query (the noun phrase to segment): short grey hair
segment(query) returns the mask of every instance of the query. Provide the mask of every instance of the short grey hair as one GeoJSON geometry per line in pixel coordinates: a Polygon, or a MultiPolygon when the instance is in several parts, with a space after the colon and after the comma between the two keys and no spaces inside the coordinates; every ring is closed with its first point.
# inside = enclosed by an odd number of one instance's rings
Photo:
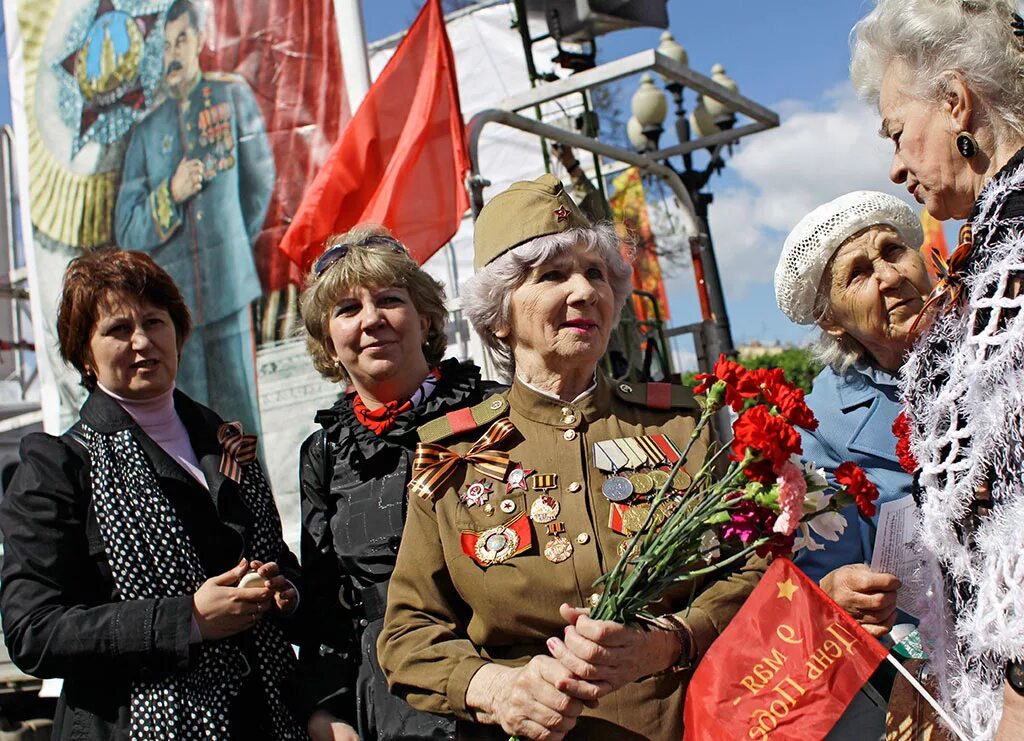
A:
{"type": "MultiPolygon", "coordinates": [[[[514,374],[515,364],[510,345],[494,333],[511,326],[511,298],[513,291],[523,283],[532,269],[582,245],[584,250],[595,252],[605,262],[614,299],[614,321],[618,321],[622,308],[631,292],[632,267],[629,260],[624,257],[620,239],[611,222],[599,222],[591,226],[572,228],[562,232],[533,239],[515,247],[485,266],[464,284],[462,294],[462,308],[486,347],[500,374],[510,380],[514,374]]],[[[632,258],[632,246],[625,251],[632,258]]]]}
{"type": "Polygon", "coordinates": [[[832,323],[834,319],[832,313],[828,287],[831,281],[832,261],[830,260],[815,298],[814,314],[817,318],[817,324],[821,328],[820,333],[810,348],[811,354],[821,363],[841,375],[850,367],[868,358],[869,354],[866,348],[848,333],[836,336],[827,331],[823,325],[832,323]]]}
{"type": "Polygon", "coordinates": [[[947,83],[942,73],[948,70],[960,73],[969,87],[984,103],[979,112],[983,116],[985,108],[999,112],[999,120],[988,120],[997,141],[1006,127],[1024,136],[1024,46],[1010,26],[1017,4],[1012,0],[878,0],[875,9],[856,24],[851,34],[851,77],[857,92],[870,103],[878,105],[883,76],[894,62],[904,66],[917,97],[924,100],[941,100],[947,91],[947,83]]]}

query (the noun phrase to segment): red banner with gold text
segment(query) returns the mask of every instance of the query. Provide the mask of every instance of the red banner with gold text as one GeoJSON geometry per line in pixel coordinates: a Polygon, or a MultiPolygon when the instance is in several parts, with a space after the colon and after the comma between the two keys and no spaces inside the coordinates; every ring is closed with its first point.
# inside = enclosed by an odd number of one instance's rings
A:
{"type": "Polygon", "coordinates": [[[685,707],[685,741],[710,741],[746,739],[798,740],[824,738],[856,694],[887,655],[887,651],[788,559],[775,560],[736,616],[707,652],[690,681],[685,707]]]}

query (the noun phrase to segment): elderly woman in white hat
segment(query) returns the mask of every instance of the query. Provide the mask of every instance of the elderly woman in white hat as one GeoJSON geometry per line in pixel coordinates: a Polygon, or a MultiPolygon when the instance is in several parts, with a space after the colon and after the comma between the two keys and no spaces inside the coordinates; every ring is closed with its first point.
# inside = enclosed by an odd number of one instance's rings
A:
{"type": "MultiPolygon", "coordinates": [[[[827,366],[815,380],[808,402],[821,423],[815,432],[802,431],[804,457],[830,472],[843,461],[852,460],[863,468],[880,489],[880,504],[910,495],[913,480],[899,465],[891,426],[902,408],[897,387],[899,371],[916,337],[917,319],[932,285],[919,251],[923,235],[917,215],[899,198],[879,192],[859,191],[846,194],[813,210],[800,221],[787,238],[775,274],[776,297],[781,310],[797,324],[815,324],[822,330],[814,351],[827,366]]],[[[871,572],[864,564],[871,560],[875,522],[864,521],[853,508],[845,513],[849,524],[837,541],[816,534],[797,559],[803,569],[875,636],[886,633],[895,615],[895,578],[871,572]]]]}
{"type": "MultiPolygon", "coordinates": [[[[932,285],[919,250],[923,237],[919,219],[901,199],[880,192],[859,191],[848,193],[813,210],[800,221],[787,238],[775,273],[775,289],[779,307],[795,324],[816,324],[822,331],[813,350],[826,365],[807,400],[821,424],[815,432],[801,430],[804,458],[831,473],[844,461],[856,462],[879,488],[879,505],[911,495],[913,479],[899,464],[892,426],[902,409],[897,377],[919,329],[917,320],[932,285]]],[[[796,563],[874,636],[886,634],[896,618],[896,591],[900,584],[894,575],[870,571],[877,517],[867,520],[853,506],[843,513],[848,524],[840,536],[823,526],[803,532],[808,546],[799,552],[796,563]]],[[[871,725],[881,734],[885,712],[859,713],[851,710],[829,738],[869,738],[871,725]],[[844,722],[856,722],[856,730],[848,736],[843,731],[844,722]]]]}

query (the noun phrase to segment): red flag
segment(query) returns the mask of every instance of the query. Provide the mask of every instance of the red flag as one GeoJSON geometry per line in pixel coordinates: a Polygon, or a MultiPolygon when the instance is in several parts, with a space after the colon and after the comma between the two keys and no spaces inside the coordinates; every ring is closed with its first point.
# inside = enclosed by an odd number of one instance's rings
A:
{"type": "Polygon", "coordinates": [[[710,741],[746,739],[798,740],[824,738],[856,694],[886,656],[888,651],[787,559],[779,559],[773,563],[736,616],[707,652],[691,679],[685,704],[684,737],[687,741],[710,741]]]}
{"type": "Polygon", "coordinates": [[[254,246],[256,264],[266,291],[301,281],[296,268],[277,247],[303,197],[303,189],[323,164],[349,117],[332,0],[265,0],[256,4],[247,0],[217,0],[207,30],[207,49],[202,56],[203,69],[238,73],[248,81],[260,108],[275,161],[276,179],[264,226],[254,246]]]}
{"type": "Polygon", "coordinates": [[[306,269],[321,252],[325,239],[364,221],[383,223],[408,247],[413,257],[422,264],[455,234],[469,201],[463,182],[468,166],[468,152],[459,104],[454,62],[439,0],[428,0],[330,153],[328,160],[308,189],[302,203],[280,247],[298,265],[306,269]]]}

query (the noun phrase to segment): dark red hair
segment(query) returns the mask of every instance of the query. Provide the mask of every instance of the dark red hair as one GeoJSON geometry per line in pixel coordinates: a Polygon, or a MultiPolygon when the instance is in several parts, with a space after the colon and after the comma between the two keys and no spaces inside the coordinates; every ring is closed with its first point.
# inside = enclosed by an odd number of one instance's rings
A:
{"type": "Polygon", "coordinates": [[[90,358],[90,344],[99,313],[99,305],[117,295],[168,311],[175,328],[179,353],[192,328],[191,316],[178,287],[168,273],[159,266],[145,253],[107,248],[88,252],[72,260],[66,269],[57,320],[57,332],[61,358],[80,373],[82,385],[91,391],[96,387],[96,377],[85,368],[90,358]]]}

